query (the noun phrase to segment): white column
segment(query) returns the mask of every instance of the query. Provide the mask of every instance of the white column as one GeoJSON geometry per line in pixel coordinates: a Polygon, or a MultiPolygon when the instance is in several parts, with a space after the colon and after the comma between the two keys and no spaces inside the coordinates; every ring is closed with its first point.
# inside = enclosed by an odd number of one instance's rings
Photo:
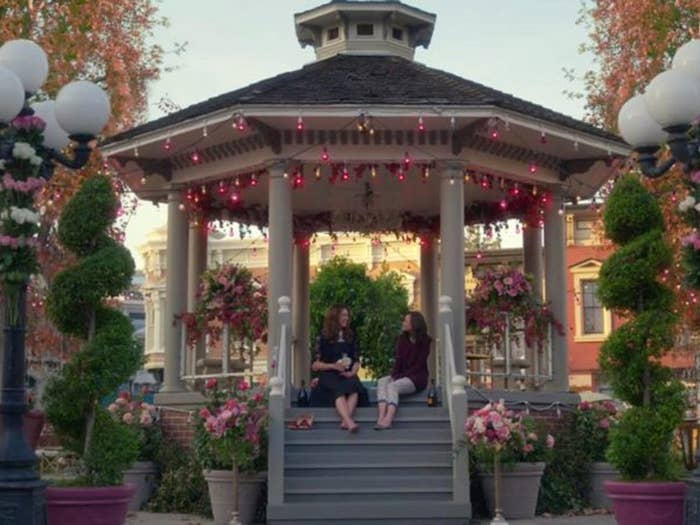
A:
{"type": "MultiPolygon", "coordinates": [[[[201,274],[207,269],[207,255],[208,227],[206,219],[202,219],[204,220],[191,222],[189,226],[188,249],[188,267],[187,290],[187,312],[194,312],[197,305],[197,296],[201,274]]],[[[205,342],[203,337],[196,346],[196,354],[190,363],[191,371],[195,371],[196,361],[205,357],[205,342]]]]}
{"type": "Polygon", "coordinates": [[[300,386],[303,379],[308,386],[310,378],[310,353],[309,348],[310,326],[310,247],[307,243],[308,237],[297,237],[294,245],[293,286],[292,303],[294,307],[292,319],[294,344],[293,351],[293,385],[300,386]]]}
{"type": "Polygon", "coordinates": [[[523,266],[525,273],[533,275],[533,289],[538,298],[542,298],[543,290],[543,261],[542,238],[542,229],[527,227],[522,230],[523,244],[523,266]]]}
{"type": "Polygon", "coordinates": [[[465,357],[464,353],[465,339],[465,283],[464,232],[464,185],[462,171],[462,165],[458,163],[449,163],[441,173],[440,214],[440,236],[441,240],[440,269],[440,295],[448,296],[452,299],[453,323],[453,342],[457,374],[465,374],[465,357]]]}
{"type": "MultiPolygon", "coordinates": [[[[278,299],[283,296],[291,297],[292,289],[292,248],[293,244],[292,227],[293,218],[292,213],[291,186],[288,180],[283,176],[285,169],[284,164],[277,164],[269,169],[269,215],[268,270],[269,274],[268,293],[268,374],[270,374],[275,347],[279,345],[278,299]]],[[[287,359],[288,368],[292,367],[289,359],[287,359]]],[[[296,306],[292,304],[292,312],[296,306]]]]}
{"type": "Polygon", "coordinates": [[[437,336],[437,303],[438,299],[437,294],[438,283],[437,262],[437,239],[431,234],[427,233],[421,236],[420,268],[421,309],[426,321],[429,332],[433,338],[433,343],[431,347],[431,353],[428,361],[430,377],[437,380],[438,379],[437,368],[437,348],[434,341],[437,336]]]}
{"type": "MultiPolygon", "coordinates": [[[[538,228],[525,227],[522,232],[523,246],[523,268],[525,273],[533,276],[533,291],[539,300],[543,297],[543,267],[542,230],[538,228]]],[[[529,372],[533,374],[541,374],[542,370],[542,362],[541,355],[536,346],[531,348],[527,348],[527,359],[530,365],[529,372]]],[[[529,382],[531,387],[536,387],[540,380],[537,378],[529,382]]]]}
{"type": "Polygon", "coordinates": [[[568,391],[569,385],[568,356],[568,342],[567,337],[568,329],[567,306],[567,283],[566,278],[567,272],[565,234],[565,218],[557,213],[563,203],[562,199],[561,190],[557,189],[552,192],[552,204],[545,214],[544,247],[545,265],[546,299],[549,303],[553,315],[563,326],[565,333],[561,336],[557,330],[552,329],[552,366],[553,382],[546,387],[556,391],[568,391]]]}
{"type": "Polygon", "coordinates": [[[187,214],[179,209],[181,199],[180,190],[171,189],[168,195],[168,201],[166,277],[165,334],[164,376],[164,384],[161,392],[177,392],[185,390],[180,377],[181,329],[179,322],[174,322],[176,316],[181,314],[186,310],[187,278],[187,262],[188,228],[187,214]]]}

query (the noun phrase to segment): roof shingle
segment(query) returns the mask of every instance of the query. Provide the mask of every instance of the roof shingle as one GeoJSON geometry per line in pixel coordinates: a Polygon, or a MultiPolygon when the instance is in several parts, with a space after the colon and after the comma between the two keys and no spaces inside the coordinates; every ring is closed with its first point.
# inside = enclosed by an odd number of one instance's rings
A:
{"type": "Polygon", "coordinates": [[[294,105],[305,106],[343,104],[360,105],[369,109],[374,105],[422,106],[426,105],[455,106],[485,105],[498,107],[624,144],[621,138],[597,127],[461,77],[402,58],[393,56],[371,56],[337,55],[331,58],[306,65],[300,69],[275,76],[225,94],[220,95],[108,138],[106,144],[128,139],[229,107],[252,105],[294,105]]]}

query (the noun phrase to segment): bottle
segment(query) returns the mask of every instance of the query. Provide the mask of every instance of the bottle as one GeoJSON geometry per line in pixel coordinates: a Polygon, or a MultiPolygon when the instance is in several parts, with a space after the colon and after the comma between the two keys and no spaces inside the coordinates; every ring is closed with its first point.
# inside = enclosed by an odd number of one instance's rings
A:
{"type": "Polygon", "coordinates": [[[301,387],[298,392],[297,397],[297,407],[309,407],[309,400],[308,393],[305,387],[305,382],[303,379],[301,382],[301,387]]]}
{"type": "Polygon", "coordinates": [[[430,407],[438,407],[438,397],[434,379],[431,379],[430,387],[429,388],[427,398],[427,405],[430,407]]]}

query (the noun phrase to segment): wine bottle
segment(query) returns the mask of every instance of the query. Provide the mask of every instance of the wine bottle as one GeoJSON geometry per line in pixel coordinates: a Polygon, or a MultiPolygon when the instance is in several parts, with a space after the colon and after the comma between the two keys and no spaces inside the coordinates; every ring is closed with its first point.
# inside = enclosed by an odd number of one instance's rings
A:
{"type": "Polygon", "coordinates": [[[438,397],[434,379],[431,379],[430,387],[428,391],[427,400],[427,405],[430,407],[438,407],[438,397]]]}
{"type": "Polygon", "coordinates": [[[305,387],[305,382],[303,379],[301,382],[301,387],[298,392],[297,397],[297,407],[309,407],[309,400],[308,393],[305,387]]]}

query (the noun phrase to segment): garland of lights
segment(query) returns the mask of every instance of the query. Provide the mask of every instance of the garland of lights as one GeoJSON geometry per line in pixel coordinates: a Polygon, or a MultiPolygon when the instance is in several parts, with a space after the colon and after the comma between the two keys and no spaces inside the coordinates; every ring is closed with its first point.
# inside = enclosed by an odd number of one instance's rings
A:
{"type": "MultiPolygon", "coordinates": [[[[505,194],[499,202],[475,201],[465,207],[465,224],[485,224],[488,231],[494,229],[499,232],[500,226],[509,219],[519,219],[526,227],[541,228],[544,224],[544,212],[551,204],[551,195],[534,185],[522,183],[473,169],[466,169],[463,173],[464,181],[479,186],[485,190],[497,188],[505,194]]],[[[267,224],[268,208],[258,205],[246,206],[244,199],[245,190],[257,186],[261,177],[268,175],[267,169],[238,174],[232,178],[184,188],[180,209],[187,212],[196,222],[227,209],[227,219],[247,225],[253,225],[262,230],[267,224]]],[[[374,221],[362,214],[367,219],[360,230],[408,235],[419,236],[425,234],[439,235],[440,225],[439,216],[422,216],[404,212],[392,221],[374,221]]],[[[305,238],[321,230],[326,230],[332,237],[337,229],[338,214],[329,211],[306,215],[294,215],[294,231],[298,238],[305,238]]],[[[371,180],[376,178],[379,164],[373,163],[363,163],[351,166],[347,163],[328,163],[328,183],[333,184],[349,183],[351,170],[356,181],[361,181],[367,174],[371,180]]],[[[387,163],[383,165],[389,175],[400,183],[406,181],[412,168],[417,168],[423,183],[427,182],[433,163],[411,163],[407,155],[402,162],[387,163]]],[[[299,164],[290,173],[285,171],[285,178],[289,179],[293,190],[302,190],[305,186],[305,165],[299,164]]],[[[320,164],[313,168],[315,180],[320,182],[323,178],[320,164]]],[[[558,213],[563,214],[563,206],[558,213]]]]}

